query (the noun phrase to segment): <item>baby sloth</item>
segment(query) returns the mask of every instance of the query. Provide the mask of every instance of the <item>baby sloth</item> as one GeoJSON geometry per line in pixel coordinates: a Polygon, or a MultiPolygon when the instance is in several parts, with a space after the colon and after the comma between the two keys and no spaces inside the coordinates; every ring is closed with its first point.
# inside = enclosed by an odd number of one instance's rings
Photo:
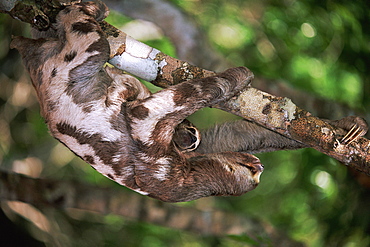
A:
{"type": "Polygon", "coordinates": [[[257,152],[263,150],[291,149],[305,147],[301,144],[245,121],[239,121],[210,130],[203,135],[202,143],[197,150],[199,138],[197,130],[182,120],[202,107],[210,106],[229,99],[247,86],[246,81],[250,73],[248,69],[242,67],[229,69],[212,77],[184,82],[152,94],[136,79],[114,68],[104,67],[109,58],[109,44],[98,24],[107,14],[107,9],[104,4],[88,2],[75,4],[67,7],[58,14],[54,27],[56,35],[45,39],[30,39],[16,36],[10,46],[18,49],[29,72],[40,103],[41,113],[45,120],[52,135],[99,172],[111,179],[142,194],[168,202],[188,201],[208,196],[221,195],[240,195],[253,189],[258,185],[263,168],[258,158],[245,152],[257,152]],[[218,142],[232,142],[227,145],[213,145],[213,141],[218,142]]]}

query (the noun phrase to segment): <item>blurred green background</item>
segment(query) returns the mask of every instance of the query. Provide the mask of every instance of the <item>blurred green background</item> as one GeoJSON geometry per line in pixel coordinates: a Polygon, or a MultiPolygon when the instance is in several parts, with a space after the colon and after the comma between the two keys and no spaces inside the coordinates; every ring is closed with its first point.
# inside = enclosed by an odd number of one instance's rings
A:
{"type": "MultiPolygon", "coordinates": [[[[342,1],[250,0],[246,1],[238,0],[173,0],[171,2],[194,17],[209,38],[213,47],[238,66],[246,66],[252,70],[257,78],[280,79],[292,84],[296,89],[311,93],[317,97],[329,99],[350,107],[360,113],[369,114],[370,100],[370,78],[368,74],[370,61],[370,8],[368,1],[342,1]]],[[[257,155],[265,165],[262,181],[256,190],[236,198],[209,198],[189,203],[185,206],[210,205],[215,208],[261,219],[270,223],[293,239],[304,243],[308,246],[370,246],[370,194],[368,178],[364,180],[338,162],[312,149],[294,151],[284,151],[257,155]]],[[[39,113],[38,104],[28,76],[24,71],[17,52],[8,48],[11,35],[29,35],[27,26],[2,14],[0,20],[0,168],[34,176],[63,179],[81,179],[89,183],[107,186],[116,186],[77,158],[62,145],[50,137],[39,113]]],[[[129,221],[117,216],[91,217],[84,219],[75,219],[65,213],[56,210],[48,215],[61,226],[60,238],[74,246],[255,246],[240,238],[227,236],[220,238],[197,235],[138,222],[129,221]]],[[[12,222],[17,221],[17,230],[39,241],[27,242],[27,246],[43,246],[40,229],[24,223],[30,220],[14,217],[12,222]]],[[[204,128],[217,121],[225,121],[225,114],[213,111],[202,110],[193,120],[200,127],[204,128]]],[[[142,41],[172,56],[176,56],[175,50],[169,39],[160,35],[154,35],[142,41]]],[[[134,21],[113,11],[107,21],[118,26],[128,25],[134,21]]],[[[4,209],[8,217],[13,213],[4,209]]]]}

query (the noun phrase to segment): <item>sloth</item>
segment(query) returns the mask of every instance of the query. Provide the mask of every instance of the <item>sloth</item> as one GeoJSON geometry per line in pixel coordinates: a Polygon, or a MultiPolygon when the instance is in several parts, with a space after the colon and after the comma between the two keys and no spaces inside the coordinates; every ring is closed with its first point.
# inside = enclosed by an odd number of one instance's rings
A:
{"type": "MultiPolygon", "coordinates": [[[[36,39],[15,37],[10,45],[19,51],[37,93],[41,113],[52,135],[99,172],[118,183],[144,195],[168,202],[187,201],[209,196],[241,195],[255,188],[259,184],[261,174],[264,168],[259,159],[251,154],[264,151],[303,148],[305,145],[263,128],[250,122],[242,120],[217,126],[201,134],[191,123],[184,119],[199,109],[217,104],[231,98],[248,86],[246,82],[250,71],[245,67],[232,68],[211,77],[183,82],[160,91],[153,94],[135,78],[122,72],[118,69],[105,66],[110,54],[109,44],[98,23],[107,16],[108,10],[103,3],[84,2],[68,6],[59,13],[53,28],[56,34],[36,39]]],[[[350,117],[332,123],[346,130],[354,126],[357,134],[348,138],[352,140],[363,134],[368,127],[362,118],[350,117]]]]}

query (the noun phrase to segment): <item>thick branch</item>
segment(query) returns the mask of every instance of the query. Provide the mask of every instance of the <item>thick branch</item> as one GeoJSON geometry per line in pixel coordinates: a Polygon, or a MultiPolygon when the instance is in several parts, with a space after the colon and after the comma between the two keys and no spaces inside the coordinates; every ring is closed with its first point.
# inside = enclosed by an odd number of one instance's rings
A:
{"type": "MultiPolygon", "coordinates": [[[[225,103],[214,107],[221,109],[257,123],[269,129],[306,144],[360,171],[370,175],[370,141],[364,138],[360,138],[349,145],[341,145],[337,146],[338,134],[338,130],[318,118],[311,116],[311,114],[297,107],[290,99],[271,95],[254,88],[249,88],[241,94],[225,103]]],[[[103,29],[108,35],[108,39],[111,45],[111,58],[110,63],[121,69],[161,87],[166,87],[187,80],[195,78],[201,78],[214,74],[214,72],[202,69],[185,62],[168,56],[155,49],[148,46],[128,36],[107,23],[102,24],[103,29]]],[[[253,80],[253,75],[251,75],[249,80],[253,80]]]]}
{"type": "Polygon", "coordinates": [[[302,245],[289,239],[283,234],[276,231],[272,226],[262,222],[239,215],[231,214],[220,211],[202,211],[189,207],[182,207],[171,204],[165,203],[134,193],[129,193],[125,190],[120,189],[104,188],[96,187],[84,184],[80,182],[62,181],[54,181],[43,179],[30,178],[19,174],[11,173],[0,171],[0,200],[22,201],[38,207],[49,207],[65,209],[73,208],[96,212],[103,215],[109,213],[168,227],[192,232],[205,235],[224,236],[231,234],[245,234],[258,243],[260,241],[259,236],[263,235],[270,239],[272,243],[278,244],[285,243],[284,246],[300,246],[302,245]]]}

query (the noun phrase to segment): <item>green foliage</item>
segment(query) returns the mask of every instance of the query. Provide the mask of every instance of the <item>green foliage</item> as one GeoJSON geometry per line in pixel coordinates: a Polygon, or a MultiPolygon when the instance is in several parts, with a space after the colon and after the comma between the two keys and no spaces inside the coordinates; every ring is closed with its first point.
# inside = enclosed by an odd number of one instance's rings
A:
{"type": "Polygon", "coordinates": [[[266,1],[243,1],[239,0],[223,1],[207,0],[209,1],[173,1],[192,13],[205,26],[211,40],[217,48],[227,55],[229,59],[250,68],[256,74],[276,78],[282,78],[293,83],[298,88],[315,93],[320,96],[340,101],[354,107],[361,107],[369,100],[364,98],[363,89],[363,82],[369,80],[366,74],[369,51],[369,30],[364,27],[369,22],[366,4],[360,1],[348,3],[327,1],[297,1],[293,0],[281,1],[274,0],[266,1]]]}
{"type": "Polygon", "coordinates": [[[257,241],[250,237],[244,234],[242,235],[230,235],[228,236],[229,238],[234,240],[240,243],[246,244],[249,246],[272,246],[268,238],[260,237],[258,237],[258,241],[257,241]]]}
{"type": "MultiPolygon", "coordinates": [[[[264,1],[222,0],[171,0],[177,5],[194,16],[207,34],[214,47],[237,65],[247,66],[258,76],[289,81],[297,88],[314,93],[319,97],[329,98],[356,108],[370,109],[370,82],[368,74],[370,36],[368,3],[364,1],[326,1],[270,0],[264,1]]],[[[286,151],[258,155],[265,165],[262,181],[257,189],[240,197],[212,199],[215,208],[265,220],[293,239],[304,242],[307,246],[370,246],[369,228],[370,216],[369,191],[359,186],[352,173],[344,166],[334,160],[311,149],[286,151]]],[[[62,145],[51,138],[38,112],[38,107],[33,90],[19,64],[15,65],[18,52],[8,50],[10,34],[25,34],[24,27],[0,14],[0,168],[24,172],[25,167],[37,176],[71,179],[81,179],[87,182],[107,186],[116,186],[73,155],[62,145]]],[[[75,246],[269,246],[269,240],[261,236],[257,241],[247,235],[233,235],[217,238],[191,234],[138,222],[134,222],[112,215],[95,217],[68,213],[55,212],[51,217],[61,228],[60,238],[75,246]]],[[[201,110],[190,118],[198,127],[204,128],[214,123],[230,120],[230,115],[217,111],[201,110]]],[[[175,49],[167,37],[157,36],[142,41],[170,55],[175,56],[175,49]]],[[[112,11],[107,21],[118,27],[125,26],[133,21],[112,11]]],[[[187,206],[201,206],[202,200],[183,204],[187,206]]]]}

